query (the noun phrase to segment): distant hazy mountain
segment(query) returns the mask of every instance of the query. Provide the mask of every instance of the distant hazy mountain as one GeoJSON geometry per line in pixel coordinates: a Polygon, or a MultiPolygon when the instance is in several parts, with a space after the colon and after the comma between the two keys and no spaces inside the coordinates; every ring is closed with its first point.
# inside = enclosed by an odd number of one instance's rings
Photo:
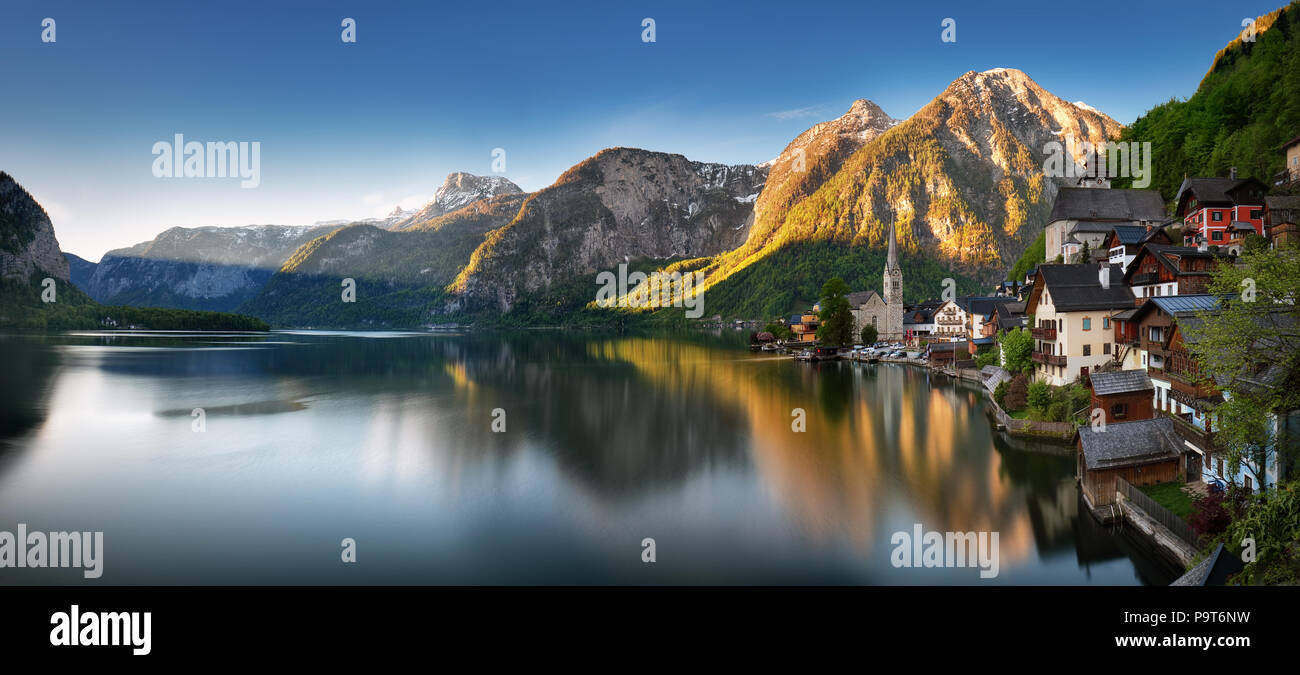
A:
{"type": "Polygon", "coordinates": [[[70,280],[73,285],[84,291],[88,288],[91,279],[98,264],[90,262],[72,253],[63,253],[70,266],[70,280]]]}
{"type": "Polygon", "coordinates": [[[85,287],[92,298],[102,303],[222,311],[233,310],[258,291],[291,254],[302,244],[338,228],[332,225],[308,226],[251,225],[238,227],[176,227],[166,230],[150,241],[105,253],[85,287]]]}
{"type": "Polygon", "coordinates": [[[257,295],[241,306],[239,311],[264,318],[276,324],[299,326],[418,326],[430,322],[430,308],[439,304],[445,288],[456,276],[488,233],[507,224],[515,217],[527,195],[515,192],[477,200],[452,212],[393,231],[363,224],[351,225],[316,238],[300,247],[257,295]],[[350,278],[357,284],[356,302],[341,302],[341,282],[350,278]]]}
{"type": "Polygon", "coordinates": [[[70,280],[69,265],[59,247],[50,218],[43,208],[7,173],[0,171],[0,279],[28,282],[37,272],[65,282],[70,280]]]}

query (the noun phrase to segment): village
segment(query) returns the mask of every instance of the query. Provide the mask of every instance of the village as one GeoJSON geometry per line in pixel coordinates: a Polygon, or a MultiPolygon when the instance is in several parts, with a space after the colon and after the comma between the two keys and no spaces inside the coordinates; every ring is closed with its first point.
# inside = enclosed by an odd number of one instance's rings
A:
{"type": "MultiPolygon", "coordinates": [[[[1186,517],[1191,503],[1232,491],[1247,494],[1272,487],[1295,474],[1285,452],[1262,452],[1251,462],[1229,452],[1218,435],[1223,422],[1216,411],[1231,395],[1205,374],[1191,351],[1203,322],[1231,302],[1254,302],[1250,279],[1241,293],[1213,295],[1210,284],[1217,269],[1237,265],[1249,246],[1276,249],[1300,245],[1300,139],[1299,135],[1283,145],[1287,169],[1273,177],[1270,184],[1236,175],[1185,178],[1175,197],[1172,219],[1159,191],[1111,188],[1109,179],[1085,176],[1057,191],[1045,229],[1045,261],[1019,278],[1003,280],[985,296],[958,296],[904,305],[895,231],[890,228],[882,294],[872,290],[847,293],[856,345],[822,344],[820,306],[775,321],[751,336],[751,350],[783,352],[800,361],[846,360],[910,364],[976,383],[988,394],[997,428],[1010,434],[1067,443],[1077,455],[1077,478],[1086,508],[1102,523],[1126,522],[1172,562],[1192,569],[1175,585],[1218,583],[1243,565],[1220,546],[1205,555],[1206,533],[1190,526],[1186,517]]],[[[1280,449],[1300,439],[1300,410],[1267,410],[1268,426],[1280,449]]],[[[1253,387],[1277,387],[1282,374],[1268,367],[1270,345],[1260,344],[1251,370],[1253,387]]],[[[1264,307],[1263,320],[1286,325],[1285,312],[1264,307]]]]}

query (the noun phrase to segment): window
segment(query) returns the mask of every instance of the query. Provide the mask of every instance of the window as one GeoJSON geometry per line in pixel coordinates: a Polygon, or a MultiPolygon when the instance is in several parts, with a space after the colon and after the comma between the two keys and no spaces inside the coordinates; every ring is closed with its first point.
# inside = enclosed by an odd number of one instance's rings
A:
{"type": "Polygon", "coordinates": [[[1086,317],[1082,319],[1082,328],[1085,332],[1091,330],[1091,317],[1086,317]]]}
{"type": "Polygon", "coordinates": [[[1104,343],[1103,346],[1103,353],[1107,355],[1111,354],[1111,343],[1104,343]]]}
{"type": "Polygon", "coordinates": [[[1103,329],[1111,329],[1111,321],[1109,317],[1103,317],[1103,329]]]}
{"type": "Polygon", "coordinates": [[[1128,408],[1128,404],[1120,403],[1111,405],[1111,416],[1117,419],[1122,419],[1127,417],[1128,408]]]}
{"type": "Polygon", "coordinates": [[[1224,233],[1220,230],[1217,230],[1212,233],[1211,239],[1215,241],[1223,241],[1224,237],[1224,233]]]}
{"type": "Polygon", "coordinates": [[[1253,220],[1257,220],[1261,218],[1262,213],[1262,209],[1251,209],[1249,218],[1253,220]]]}
{"type": "Polygon", "coordinates": [[[1222,221],[1222,212],[1218,211],[1214,211],[1212,214],[1212,220],[1216,222],[1222,221]]]}
{"type": "Polygon", "coordinates": [[[1083,344],[1083,356],[1091,356],[1091,344],[1083,344]]]}
{"type": "Polygon", "coordinates": [[[1252,478],[1249,476],[1244,476],[1244,485],[1246,490],[1250,492],[1253,488],[1252,483],[1252,478]]]}

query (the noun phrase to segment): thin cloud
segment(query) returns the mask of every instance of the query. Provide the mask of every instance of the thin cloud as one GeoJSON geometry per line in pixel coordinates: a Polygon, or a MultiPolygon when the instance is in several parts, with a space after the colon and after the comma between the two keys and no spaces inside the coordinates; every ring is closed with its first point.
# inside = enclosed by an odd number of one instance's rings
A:
{"type": "Polygon", "coordinates": [[[822,104],[805,107],[767,113],[764,117],[771,117],[782,121],[823,115],[826,107],[822,104]]]}

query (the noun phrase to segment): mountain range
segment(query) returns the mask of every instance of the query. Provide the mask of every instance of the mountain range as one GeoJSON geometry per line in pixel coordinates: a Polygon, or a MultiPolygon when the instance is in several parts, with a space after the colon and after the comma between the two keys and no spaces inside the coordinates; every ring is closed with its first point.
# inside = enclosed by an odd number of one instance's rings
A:
{"type": "Polygon", "coordinates": [[[527,194],[503,177],[452,173],[423,208],[364,221],[328,221],[309,226],[266,225],[169,229],[150,241],[108,252],[92,270],[73,259],[87,294],[101,302],[249,313],[279,326],[406,327],[449,322],[553,323],[587,307],[594,298],[594,275],[625,262],[645,271],[703,271],[710,294],[705,306],[710,315],[761,317],[785,313],[815,299],[816,290],[829,274],[840,274],[854,287],[877,287],[888,225],[897,226],[908,300],[939,294],[941,280],[952,277],[967,290],[998,278],[1040,231],[1058,184],[1041,173],[1044,143],[1069,135],[1098,144],[1120,133],[1120,124],[1091,108],[1056,97],[1017,69],[965,73],[917,113],[900,122],[866,99],[855,101],[844,115],[804,130],[775,159],[758,166],[703,163],[675,154],[628,148],[608,148],[570,168],[549,187],[527,194]],[[344,302],[339,289],[350,279],[356,286],[355,302],[344,302]]]}

